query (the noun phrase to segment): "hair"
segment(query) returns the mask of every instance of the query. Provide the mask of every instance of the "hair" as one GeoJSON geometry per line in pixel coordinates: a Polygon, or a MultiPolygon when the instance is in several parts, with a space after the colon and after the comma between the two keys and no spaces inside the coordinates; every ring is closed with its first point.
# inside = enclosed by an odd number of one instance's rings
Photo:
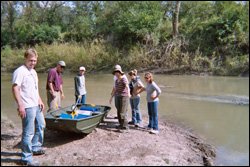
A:
{"type": "Polygon", "coordinates": [[[128,73],[130,76],[135,75],[133,76],[137,76],[137,70],[135,69],[133,70],[132,70],[128,73]]]}
{"type": "Polygon", "coordinates": [[[153,74],[150,72],[146,72],[144,76],[144,77],[148,77],[149,78],[149,82],[152,83],[153,81],[153,74]]]}
{"type": "Polygon", "coordinates": [[[29,55],[36,55],[34,56],[38,57],[37,51],[35,49],[31,48],[30,48],[26,50],[24,54],[24,57],[27,58],[28,58],[29,55]]]}

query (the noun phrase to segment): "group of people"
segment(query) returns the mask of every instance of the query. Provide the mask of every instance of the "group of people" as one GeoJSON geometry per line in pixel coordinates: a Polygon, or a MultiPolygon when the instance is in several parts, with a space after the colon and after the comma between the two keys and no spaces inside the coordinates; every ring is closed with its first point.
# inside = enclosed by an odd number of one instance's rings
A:
{"type": "Polygon", "coordinates": [[[109,102],[111,104],[113,97],[115,97],[114,102],[115,100],[115,106],[117,110],[117,114],[119,125],[117,128],[121,130],[128,130],[129,128],[128,124],[136,125],[134,127],[142,127],[142,116],[140,110],[140,93],[146,90],[147,94],[147,105],[148,109],[149,123],[146,128],[151,132],[149,133],[157,134],[159,133],[158,120],[158,111],[159,95],[161,94],[161,90],[158,85],[154,82],[152,73],[148,72],[145,73],[144,78],[147,84],[146,89],[140,79],[140,78],[137,74],[137,69],[132,70],[128,73],[130,77],[130,82],[127,78],[120,65],[116,65],[113,71],[114,79],[114,83],[109,102]],[[131,107],[132,113],[132,119],[129,123],[127,114],[129,103],[131,107]]]}
{"type": "MultiPolygon", "coordinates": [[[[66,66],[66,64],[64,61],[60,61],[56,64],[58,65],[54,68],[51,68],[48,73],[46,89],[47,91],[47,103],[49,108],[48,112],[56,109],[61,108],[61,100],[64,98],[63,85],[62,75],[61,75],[63,71],[66,66]]],[[[85,67],[81,66],[79,69],[79,73],[74,77],[75,95],[75,100],[77,103],[81,103],[85,104],[86,102],[86,94],[87,94],[85,82],[85,78],[84,74],[86,70],[85,67]]]]}
{"type": "MultiPolygon", "coordinates": [[[[24,64],[19,67],[13,72],[12,83],[12,90],[14,98],[17,104],[17,111],[22,120],[22,145],[21,162],[23,165],[34,166],[38,166],[39,162],[33,160],[33,155],[42,155],[46,152],[42,147],[44,139],[44,130],[46,125],[43,112],[45,110],[45,106],[40,96],[38,86],[39,82],[36,70],[34,69],[37,63],[38,55],[37,50],[30,48],[25,51],[24,56],[24,64]]],[[[114,83],[111,95],[110,104],[115,96],[115,103],[119,124],[118,128],[124,130],[128,129],[128,124],[132,124],[138,127],[142,127],[142,118],[139,107],[140,101],[140,92],[147,91],[147,103],[148,107],[149,123],[147,127],[151,133],[159,134],[158,121],[158,103],[161,90],[153,80],[153,76],[150,72],[145,73],[144,78],[147,83],[146,89],[144,86],[138,75],[137,77],[137,71],[133,70],[129,72],[130,82],[128,80],[120,65],[116,65],[113,71],[114,79],[114,83]],[[130,101],[132,112],[132,121],[128,122],[127,112],[130,101]]],[[[61,107],[61,101],[64,97],[62,73],[67,64],[63,61],[59,61],[56,66],[48,71],[46,86],[48,112],[55,110],[61,107]]],[[[86,70],[82,65],[79,69],[79,73],[74,77],[75,95],[75,99],[76,103],[81,103],[85,104],[86,100],[86,93],[85,78],[84,74],[86,70]]]]}

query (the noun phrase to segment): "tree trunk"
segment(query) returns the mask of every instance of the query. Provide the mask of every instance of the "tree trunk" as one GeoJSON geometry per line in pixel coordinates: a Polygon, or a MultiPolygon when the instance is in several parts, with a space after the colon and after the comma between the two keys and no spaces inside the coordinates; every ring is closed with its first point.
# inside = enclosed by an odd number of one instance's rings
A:
{"type": "Polygon", "coordinates": [[[7,11],[8,15],[8,24],[10,32],[11,38],[12,39],[11,42],[11,46],[14,47],[16,46],[16,41],[14,28],[15,14],[15,9],[14,5],[15,5],[13,1],[7,1],[8,7],[7,6],[8,13],[7,11]]]}
{"type": "Polygon", "coordinates": [[[179,13],[180,5],[180,1],[176,1],[174,13],[173,11],[173,18],[172,22],[173,26],[173,37],[176,37],[178,34],[178,21],[179,13]]]}

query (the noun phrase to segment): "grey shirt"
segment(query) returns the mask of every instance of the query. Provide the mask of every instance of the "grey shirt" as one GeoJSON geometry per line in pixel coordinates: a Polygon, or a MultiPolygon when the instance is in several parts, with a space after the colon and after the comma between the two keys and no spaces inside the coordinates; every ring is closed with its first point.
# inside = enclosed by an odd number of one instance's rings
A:
{"type": "Polygon", "coordinates": [[[155,99],[153,101],[151,97],[152,95],[157,96],[155,95],[159,96],[161,94],[161,90],[155,82],[154,81],[151,83],[147,83],[146,91],[147,93],[147,102],[150,102],[159,101],[159,98],[158,97],[155,99]]]}

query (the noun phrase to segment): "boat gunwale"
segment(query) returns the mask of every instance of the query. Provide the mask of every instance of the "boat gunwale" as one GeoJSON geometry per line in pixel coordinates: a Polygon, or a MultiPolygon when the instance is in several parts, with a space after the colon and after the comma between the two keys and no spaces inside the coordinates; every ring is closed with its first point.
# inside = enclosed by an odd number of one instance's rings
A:
{"type": "MultiPolygon", "coordinates": [[[[72,121],[77,122],[85,120],[92,119],[98,117],[100,117],[107,113],[111,110],[111,107],[110,106],[98,105],[97,105],[95,106],[94,107],[98,107],[103,108],[101,107],[105,108],[109,108],[106,110],[104,110],[97,113],[99,114],[89,116],[89,117],[82,118],[78,119],[74,119],[62,118],[54,116],[53,113],[60,111],[58,112],[62,113],[66,113],[67,112],[63,110],[66,109],[70,107],[70,106],[65,107],[57,110],[55,110],[51,112],[46,113],[45,115],[45,119],[55,120],[72,121]],[[47,117],[47,115],[53,116],[51,117],[47,117]]],[[[87,104],[82,104],[85,105],[93,107],[91,105],[87,104]]]]}

